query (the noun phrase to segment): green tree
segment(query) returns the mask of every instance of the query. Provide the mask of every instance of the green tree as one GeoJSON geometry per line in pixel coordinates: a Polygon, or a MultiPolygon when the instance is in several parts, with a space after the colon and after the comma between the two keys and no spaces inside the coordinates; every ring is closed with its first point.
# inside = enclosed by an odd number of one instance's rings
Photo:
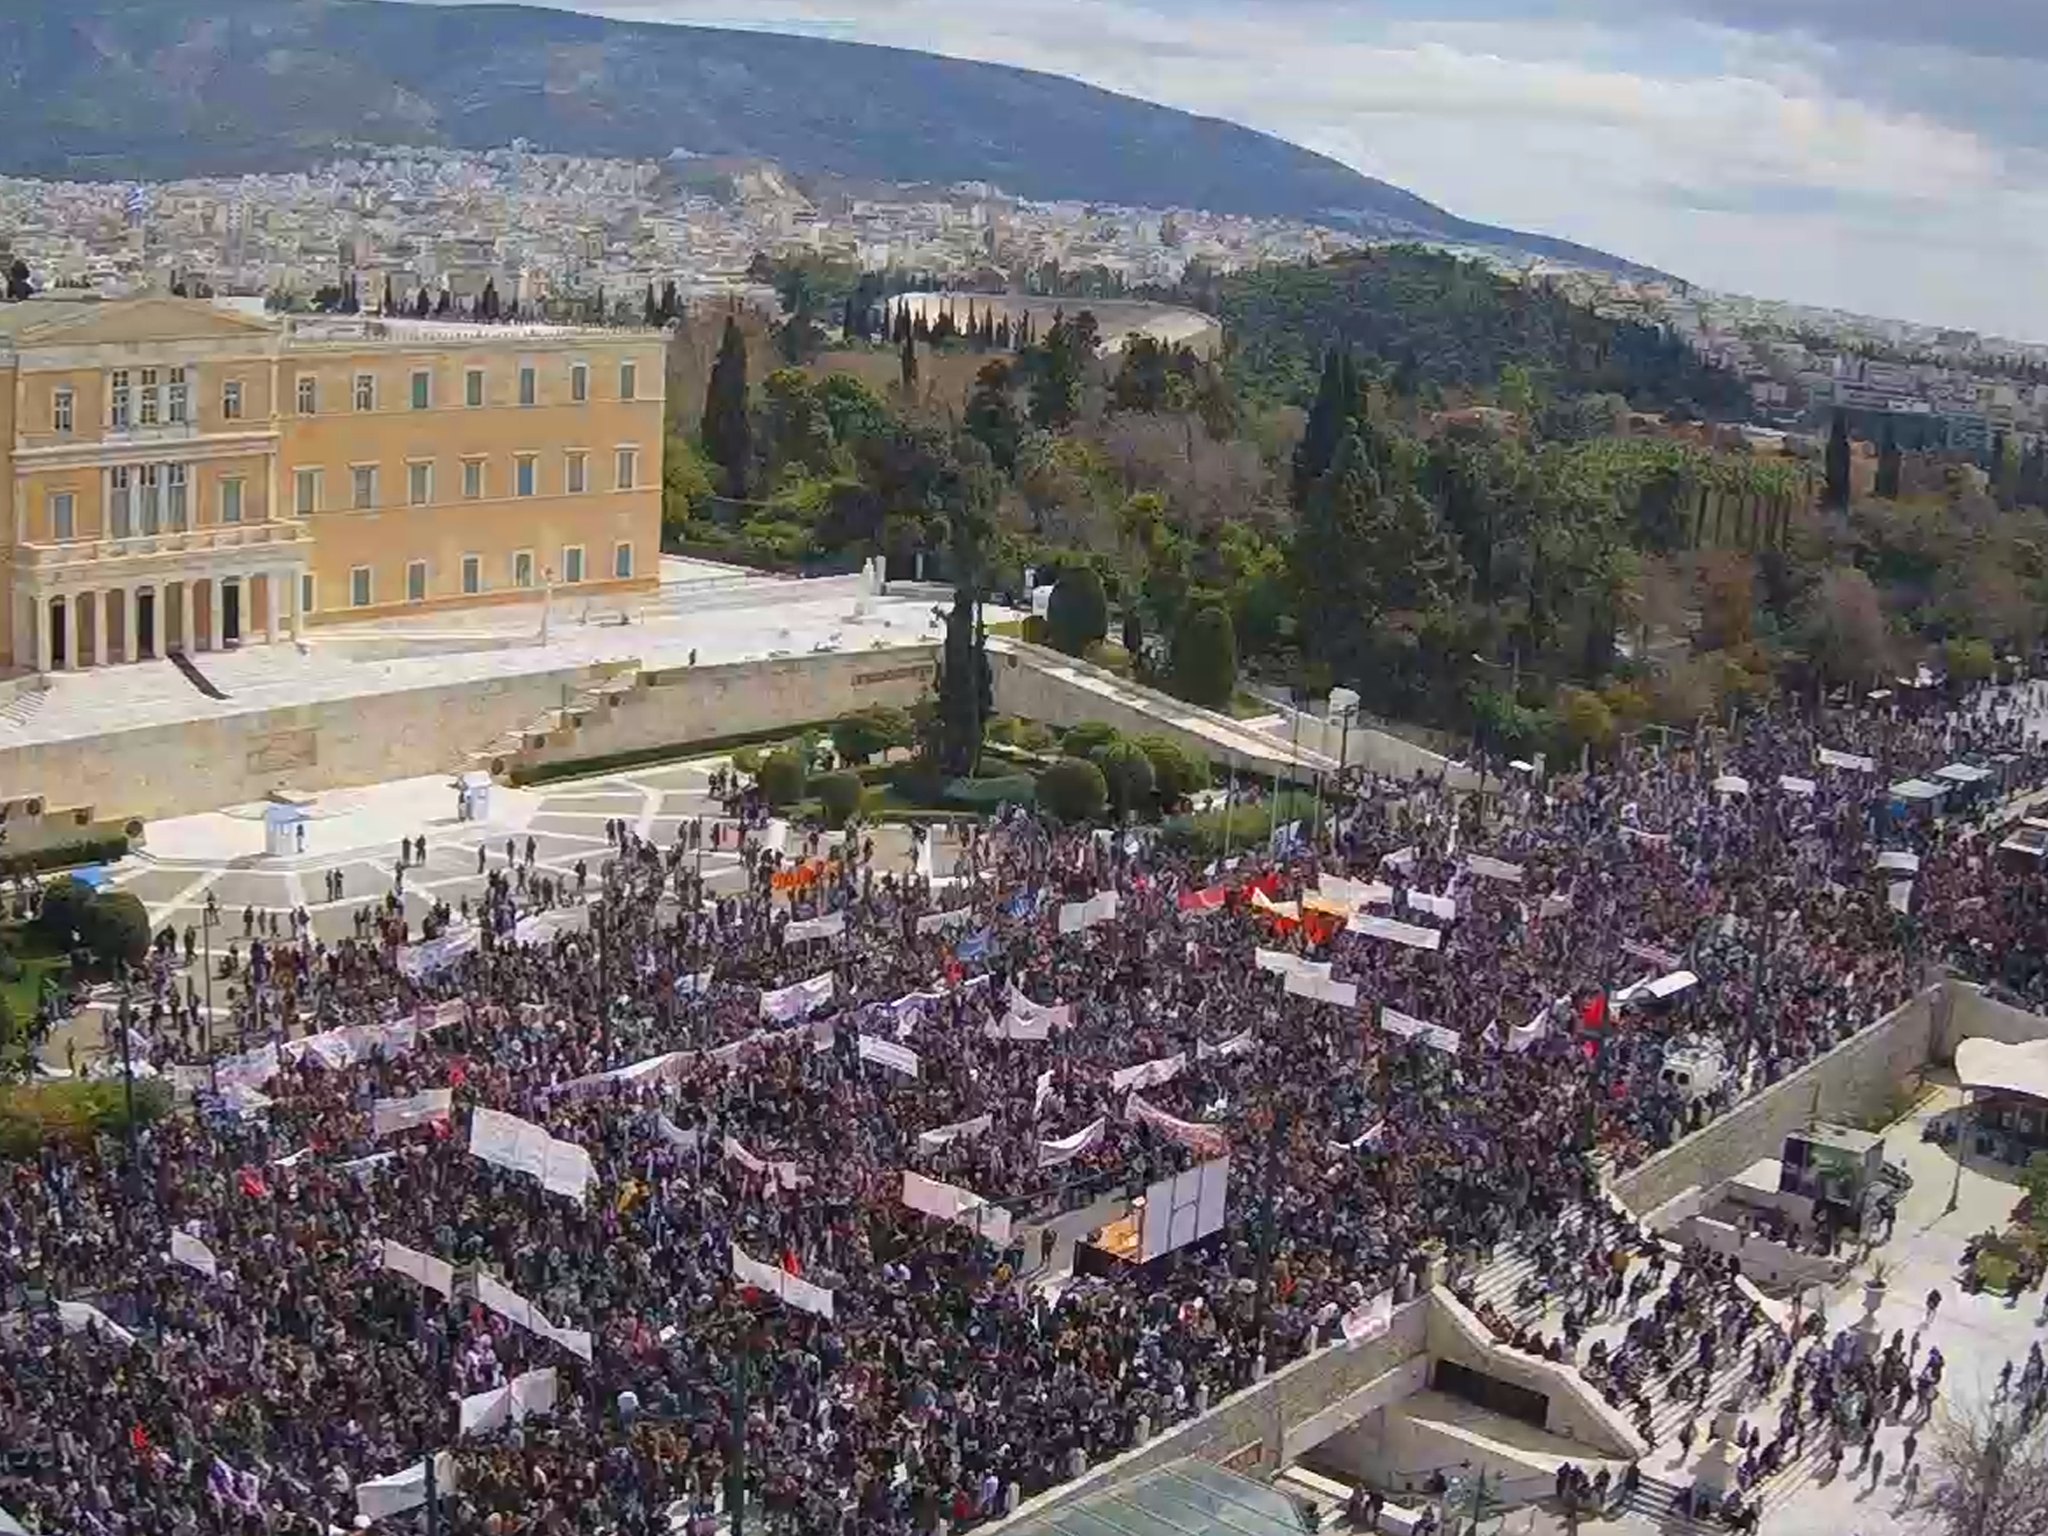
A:
{"type": "Polygon", "coordinates": [[[1293,504],[1298,508],[1306,507],[1312,493],[1328,473],[1358,408],[1359,390],[1355,367],[1348,353],[1333,349],[1325,353],[1318,386],[1292,465],[1293,504]]]}
{"type": "Polygon", "coordinates": [[[919,363],[914,335],[906,335],[903,339],[900,356],[900,384],[902,392],[906,399],[915,399],[919,383],[919,363]]]}
{"type": "Polygon", "coordinates": [[[1183,699],[1214,709],[1227,709],[1236,690],[1238,663],[1235,633],[1229,613],[1222,605],[1213,603],[1196,608],[1174,633],[1173,648],[1174,691],[1183,699]]]}
{"type": "Polygon", "coordinates": [[[887,749],[910,746],[912,739],[912,725],[907,713],[892,706],[867,706],[843,716],[830,727],[835,750],[842,760],[851,763],[866,763],[887,749]]]}
{"type": "Polygon", "coordinates": [[[1574,755],[1585,748],[1597,755],[1603,753],[1613,744],[1617,730],[1612,711],[1600,694],[1584,688],[1568,687],[1560,689],[1553,707],[1560,746],[1574,755]]]}
{"type": "Polygon", "coordinates": [[[75,941],[85,943],[88,923],[86,914],[94,899],[92,888],[67,875],[45,886],[34,924],[52,944],[67,948],[75,941]]]}
{"type": "Polygon", "coordinates": [[[1823,574],[1808,605],[1804,628],[1807,648],[1822,677],[1831,683],[1865,680],[1882,671],[1887,664],[1890,638],[1882,604],[1868,575],[1856,567],[1836,567],[1823,574]]]}
{"type": "Polygon", "coordinates": [[[1094,762],[1070,757],[1052,765],[1037,780],[1038,806],[1057,819],[1072,824],[1091,822],[1101,816],[1108,799],[1108,787],[1102,770],[1094,762]]]}
{"type": "Polygon", "coordinates": [[[1982,639],[1950,638],[1943,646],[1944,668],[1951,683],[1965,687],[1988,681],[1995,671],[1995,658],[1992,646],[1982,639]]]}
{"type": "Polygon", "coordinates": [[[1155,772],[1150,758],[1138,743],[1119,739],[1101,748],[1093,759],[1103,776],[1110,805],[1120,817],[1142,814],[1151,807],[1156,784],[1155,772]]]}
{"type": "Polygon", "coordinates": [[[1071,757],[1091,759],[1103,748],[1122,739],[1122,733],[1108,723],[1097,721],[1085,721],[1067,730],[1061,737],[1060,744],[1062,752],[1071,757]]]}
{"type": "Polygon", "coordinates": [[[1851,450],[1846,413],[1838,409],[1834,414],[1831,432],[1825,455],[1825,480],[1822,500],[1825,507],[1846,511],[1851,501],[1851,450]]]}
{"type": "Polygon", "coordinates": [[[1102,580],[1092,566],[1082,565],[1065,572],[1056,583],[1048,604],[1047,627],[1053,646],[1071,655],[1082,655],[1088,647],[1104,639],[1108,632],[1108,603],[1102,580]]]}
{"type": "Polygon", "coordinates": [[[1156,795],[1163,806],[1173,806],[1185,801],[1196,792],[1208,788],[1212,780],[1210,765],[1206,759],[1173,739],[1159,735],[1147,735],[1137,739],[1136,745],[1145,753],[1153,768],[1156,795]]]}
{"type": "Polygon", "coordinates": [[[139,965],[147,954],[152,934],[148,913],[140,898],[128,891],[110,891],[97,895],[85,909],[82,939],[101,966],[111,971],[119,964],[139,965]]]}
{"type": "Polygon", "coordinates": [[[1008,360],[996,359],[981,367],[965,409],[964,422],[966,430],[986,447],[996,467],[1006,475],[1014,471],[1025,425],[1014,400],[1014,372],[1008,360]]]}
{"type": "Polygon", "coordinates": [[[734,499],[746,499],[752,462],[752,431],[749,408],[748,368],[745,341],[735,317],[728,317],[709,383],[699,432],[707,455],[721,469],[720,485],[721,493],[734,499]]]}
{"type": "Polygon", "coordinates": [[[771,372],[763,384],[755,434],[767,486],[776,486],[790,475],[825,476],[834,470],[835,443],[831,420],[818,394],[805,375],[792,367],[771,372]]]}
{"type": "Polygon", "coordinates": [[[985,721],[982,710],[980,669],[986,662],[976,651],[975,599],[970,585],[956,585],[953,606],[947,618],[938,688],[936,763],[947,777],[970,777],[979,758],[985,721]]]}
{"type": "Polygon", "coordinates": [[[809,769],[803,755],[794,748],[782,748],[762,759],[757,780],[763,797],[771,806],[782,807],[792,805],[803,798],[809,769]]]}
{"type": "Polygon", "coordinates": [[[859,775],[847,770],[821,775],[812,786],[829,827],[842,828],[861,807],[864,790],[859,775]]]}
{"type": "Polygon", "coordinates": [[[1880,499],[1895,500],[1900,496],[1902,476],[1902,456],[1895,428],[1887,416],[1876,476],[1875,493],[1880,499]]]}

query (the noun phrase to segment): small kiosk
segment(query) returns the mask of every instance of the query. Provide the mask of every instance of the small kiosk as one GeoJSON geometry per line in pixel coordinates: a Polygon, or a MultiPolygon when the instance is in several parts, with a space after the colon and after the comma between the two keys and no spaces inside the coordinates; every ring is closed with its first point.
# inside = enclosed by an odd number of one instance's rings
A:
{"type": "Polygon", "coordinates": [[[451,784],[457,796],[457,820],[468,823],[489,820],[493,781],[489,773],[479,770],[471,770],[458,775],[451,784]]]}
{"type": "Polygon", "coordinates": [[[305,851],[305,824],[311,819],[305,798],[279,790],[268,797],[263,812],[265,832],[265,854],[271,857],[289,857],[305,851]]]}

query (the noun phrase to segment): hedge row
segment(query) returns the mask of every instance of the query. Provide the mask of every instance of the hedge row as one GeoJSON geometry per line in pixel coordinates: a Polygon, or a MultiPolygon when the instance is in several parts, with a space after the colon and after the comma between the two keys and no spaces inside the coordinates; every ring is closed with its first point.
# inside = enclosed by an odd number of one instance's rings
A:
{"type": "Polygon", "coordinates": [[[131,840],[125,835],[117,834],[0,856],[0,878],[53,870],[116,862],[128,855],[131,840]]]}
{"type": "MultiPolygon", "coordinates": [[[[42,1146],[53,1143],[85,1144],[98,1134],[121,1136],[127,1123],[125,1089],[121,1078],[92,1081],[76,1080],[31,1083],[0,1088],[0,1157],[23,1158],[35,1156],[42,1146]]],[[[136,1079],[134,1093],[137,1124],[148,1124],[169,1112],[173,1097],[169,1084],[161,1079],[136,1079]]]]}

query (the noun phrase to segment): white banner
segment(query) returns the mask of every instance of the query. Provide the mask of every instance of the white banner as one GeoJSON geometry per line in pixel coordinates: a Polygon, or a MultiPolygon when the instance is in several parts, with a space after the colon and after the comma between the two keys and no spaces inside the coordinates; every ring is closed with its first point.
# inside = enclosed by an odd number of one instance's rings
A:
{"type": "Polygon", "coordinates": [[[765,1017],[783,1022],[806,1018],[831,1001],[835,993],[836,979],[833,973],[825,972],[806,981],[774,991],[764,991],[761,996],[761,1011],[765,1017]]]}
{"type": "Polygon", "coordinates": [[[1072,1004],[1043,1005],[1037,1004],[1013,986],[1008,999],[1008,1016],[1044,1026],[1048,1032],[1063,1030],[1071,1027],[1073,1022],[1073,1008],[1072,1004]]]}
{"type": "Polygon", "coordinates": [[[1008,1246],[1012,1235],[1012,1219],[1010,1213],[968,1190],[924,1177],[910,1170],[903,1170],[902,1198],[906,1206],[973,1231],[1000,1248],[1008,1246]]]}
{"type": "Polygon", "coordinates": [[[133,1345],[137,1340],[133,1333],[117,1324],[105,1314],[88,1303],[59,1300],[55,1307],[62,1331],[68,1335],[91,1331],[125,1346],[133,1345]]]}
{"type": "Polygon", "coordinates": [[[223,1085],[236,1084],[260,1089],[281,1071],[280,1055],[276,1045],[272,1044],[218,1062],[214,1074],[223,1085]]]}
{"type": "Polygon", "coordinates": [[[920,1059],[916,1052],[902,1045],[863,1033],[858,1037],[857,1048],[861,1058],[884,1066],[900,1074],[914,1078],[920,1076],[920,1059]]]}
{"type": "Polygon", "coordinates": [[[1909,914],[1914,881],[1909,879],[1888,884],[1887,892],[1887,903],[1890,910],[1900,914],[1909,914]]]}
{"type": "Polygon", "coordinates": [[[1204,1059],[1235,1056],[1251,1049],[1255,1043],[1253,1030],[1247,1029],[1238,1035],[1213,1045],[1206,1042],[1197,1042],[1197,1058],[1204,1059]]]}
{"type": "Polygon", "coordinates": [[[1404,871],[1413,866],[1417,858],[1417,848],[1409,846],[1387,854],[1381,860],[1382,866],[1404,871]]]}
{"type": "Polygon", "coordinates": [[[1387,1123],[1383,1119],[1376,1122],[1366,1131],[1350,1142],[1332,1142],[1328,1144],[1332,1152],[1351,1152],[1363,1147],[1376,1150],[1383,1138],[1387,1123]]]}
{"type": "Polygon", "coordinates": [[[1065,934],[1080,931],[1101,923],[1114,920],[1119,912],[1119,894],[1113,890],[1102,892],[1084,902],[1063,904],[1058,911],[1058,933],[1065,934]]]}
{"type": "Polygon", "coordinates": [[[1438,1025],[1417,1019],[1398,1010],[1383,1005],[1381,1012],[1381,1027],[1390,1033],[1406,1038],[1419,1038],[1425,1043],[1448,1054],[1457,1054],[1462,1039],[1458,1032],[1438,1025]]]}
{"type": "Polygon", "coordinates": [[[403,1099],[377,1099],[372,1104],[372,1135],[374,1140],[436,1120],[448,1118],[452,1111],[452,1089],[428,1089],[403,1099]]]}
{"type": "Polygon", "coordinates": [[[1443,935],[1441,930],[1403,923],[1395,920],[1366,914],[1355,914],[1347,923],[1348,931],[1365,936],[1383,939],[1411,948],[1432,951],[1440,949],[1443,935]]]}
{"type": "Polygon", "coordinates": [[[1355,983],[1335,981],[1326,974],[1291,972],[1286,978],[1284,986],[1287,993],[1345,1008],[1356,1008],[1358,1000],[1358,989],[1355,983]]]}
{"type": "Polygon", "coordinates": [[[1874,772],[1877,766],[1874,757],[1848,753],[1823,747],[1817,750],[1817,759],[1823,766],[1868,774],[1874,772]]]}
{"type": "Polygon", "coordinates": [[[1038,1144],[1038,1168],[1043,1169],[1060,1165],[1079,1157],[1097,1145],[1106,1136],[1107,1118],[1099,1118],[1071,1136],[1050,1140],[1041,1140],[1038,1144]]]}
{"type": "Polygon", "coordinates": [[[1449,896],[1410,889],[1406,894],[1406,904],[1408,908],[1425,913],[1445,922],[1456,921],[1457,907],[1455,899],[1449,896]]]}
{"type": "Polygon", "coordinates": [[[734,1276],[740,1283],[776,1296],[786,1304],[831,1320],[834,1314],[832,1292],[788,1273],[778,1266],[762,1263],[750,1257],[736,1244],[731,1244],[731,1257],[734,1276]]]}
{"type": "Polygon", "coordinates": [[[964,907],[950,911],[928,914],[919,918],[916,923],[916,933],[923,935],[966,925],[974,917],[973,907],[964,907]]]}
{"type": "Polygon", "coordinates": [[[1481,855],[1468,855],[1466,866],[1470,873],[1478,877],[1511,884],[1520,884],[1524,877],[1523,867],[1517,864],[1481,855]]]}
{"type": "Polygon", "coordinates": [[[1133,1093],[1127,1103],[1125,1114],[1127,1120],[1151,1125],[1199,1154],[1208,1157],[1221,1157],[1228,1149],[1227,1135],[1221,1126],[1200,1124],[1179,1119],[1152,1105],[1139,1094],[1133,1093]]]}
{"type": "Polygon", "coordinates": [[[432,1255],[413,1249],[386,1238],[381,1244],[381,1262],[383,1267],[411,1278],[425,1287],[447,1297],[453,1296],[454,1270],[451,1264],[432,1255]]]}
{"type": "MultiPolygon", "coordinates": [[[[423,1506],[426,1502],[427,1462],[422,1461],[393,1474],[357,1484],[354,1489],[359,1515],[372,1522],[423,1506]]],[[[451,1452],[435,1452],[434,1469],[437,1501],[456,1493],[456,1462],[451,1452]]]]}
{"type": "Polygon", "coordinates": [[[984,1134],[992,1128],[992,1115],[984,1114],[974,1118],[921,1133],[917,1139],[919,1151],[936,1151],[957,1140],[967,1140],[984,1134]]]}
{"type": "Polygon", "coordinates": [[[1051,1027],[1046,1021],[1030,1019],[1011,1013],[1002,1020],[988,1022],[984,1029],[985,1036],[990,1039],[1023,1042],[1041,1042],[1050,1039],[1051,1027]]]}
{"type": "Polygon", "coordinates": [[[532,1331],[533,1308],[529,1301],[487,1273],[479,1271],[475,1280],[475,1293],[478,1303],[490,1311],[505,1318],[517,1326],[532,1331]]]}
{"type": "Polygon", "coordinates": [[[835,912],[821,917],[791,922],[784,928],[783,939],[785,943],[796,943],[838,937],[844,933],[846,926],[845,912],[835,912]]]}
{"type": "Polygon", "coordinates": [[[702,1133],[696,1128],[685,1130],[676,1126],[667,1115],[657,1112],[655,1119],[656,1134],[667,1144],[679,1150],[694,1150],[699,1144],[702,1133]]]}
{"type": "Polygon", "coordinates": [[[473,1110],[469,1151],[479,1158],[538,1178],[546,1190],[582,1200],[595,1175],[587,1152],[578,1145],[551,1137],[542,1127],[509,1114],[481,1107],[473,1110]]]}
{"type": "Polygon", "coordinates": [[[1129,1089],[1141,1089],[1165,1083],[1180,1075],[1186,1065],[1185,1052],[1117,1070],[1111,1074],[1110,1083],[1113,1092],[1123,1092],[1129,1089]]]}
{"type": "Polygon", "coordinates": [[[760,837],[760,846],[768,851],[779,855],[787,852],[790,828],[787,822],[778,818],[769,820],[761,830],[760,837]]]}
{"type": "Polygon", "coordinates": [[[1383,1291],[1362,1306],[1344,1315],[1341,1326],[1347,1343],[1358,1346],[1389,1332],[1393,1307],[1392,1291],[1383,1291]]]}
{"type": "Polygon", "coordinates": [[[1034,1095],[1034,1116],[1041,1112],[1053,1094],[1053,1070],[1047,1069],[1039,1074],[1035,1080],[1034,1095]]]}
{"type": "Polygon", "coordinates": [[[1624,954],[1657,967],[1660,972],[1668,973],[1677,970],[1682,962],[1682,958],[1674,953],[1652,945],[1627,940],[1621,947],[1624,954]]]}
{"type": "Polygon", "coordinates": [[[1321,874],[1318,881],[1318,893],[1323,899],[1346,909],[1347,914],[1362,907],[1391,905],[1394,894],[1392,888],[1379,881],[1360,881],[1329,874],[1321,874]]]}
{"type": "Polygon", "coordinates": [[[169,1257],[174,1261],[184,1265],[210,1278],[217,1277],[218,1264],[215,1256],[207,1245],[198,1238],[184,1231],[174,1228],[170,1234],[169,1257]]]}

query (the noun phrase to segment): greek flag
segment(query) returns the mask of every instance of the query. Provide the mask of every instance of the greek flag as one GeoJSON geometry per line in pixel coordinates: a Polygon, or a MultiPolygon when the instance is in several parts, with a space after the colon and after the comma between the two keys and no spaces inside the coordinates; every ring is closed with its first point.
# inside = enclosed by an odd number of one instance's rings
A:
{"type": "Polygon", "coordinates": [[[1034,889],[1022,890],[1006,904],[1005,913],[1012,918],[1027,918],[1035,914],[1039,906],[1041,893],[1034,889]]]}
{"type": "Polygon", "coordinates": [[[983,929],[963,940],[956,950],[956,958],[962,962],[979,962],[985,960],[993,949],[993,935],[991,930],[983,929]]]}

